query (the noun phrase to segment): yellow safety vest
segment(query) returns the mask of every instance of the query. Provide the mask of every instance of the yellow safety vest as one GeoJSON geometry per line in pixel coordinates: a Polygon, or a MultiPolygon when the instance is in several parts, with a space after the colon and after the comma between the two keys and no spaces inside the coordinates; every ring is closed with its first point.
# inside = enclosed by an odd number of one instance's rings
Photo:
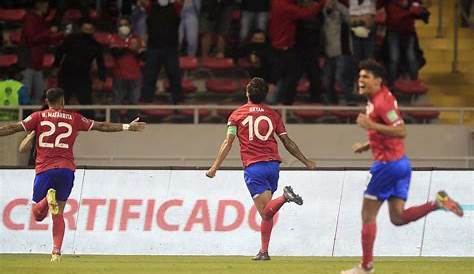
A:
{"type": "MultiPolygon", "coordinates": [[[[22,83],[15,80],[5,80],[0,82],[0,106],[19,106],[19,92],[23,85],[22,83]]],[[[0,121],[5,121],[18,120],[18,110],[0,110],[0,121]]]]}

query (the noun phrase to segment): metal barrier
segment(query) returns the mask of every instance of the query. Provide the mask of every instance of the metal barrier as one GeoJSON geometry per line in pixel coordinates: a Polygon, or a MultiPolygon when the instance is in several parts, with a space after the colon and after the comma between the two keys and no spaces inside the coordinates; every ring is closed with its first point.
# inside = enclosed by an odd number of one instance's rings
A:
{"type": "MultiPolygon", "coordinates": [[[[210,110],[212,115],[217,115],[217,110],[233,110],[239,107],[239,105],[67,105],[65,109],[84,110],[94,110],[105,111],[105,121],[110,121],[111,117],[111,111],[116,110],[193,110],[193,124],[200,124],[199,111],[202,110],[210,110]]],[[[277,105],[279,106],[270,106],[275,110],[280,111],[283,121],[286,122],[290,112],[297,110],[330,111],[350,111],[365,112],[365,106],[319,106],[309,105],[287,106],[277,105]]],[[[466,121],[466,114],[469,113],[474,116],[474,107],[419,107],[413,106],[411,107],[400,107],[400,111],[416,111],[425,112],[438,111],[441,113],[458,113],[459,117],[459,124],[464,125],[466,121]]],[[[26,110],[38,110],[41,106],[28,106],[0,106],[0,110],[18,110],[18,117],[23,117],[26,110]]]]}

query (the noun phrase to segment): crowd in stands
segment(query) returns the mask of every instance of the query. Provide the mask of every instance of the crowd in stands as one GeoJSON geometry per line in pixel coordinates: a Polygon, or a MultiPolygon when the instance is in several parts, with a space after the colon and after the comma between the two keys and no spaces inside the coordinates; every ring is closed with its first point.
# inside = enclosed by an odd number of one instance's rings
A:
{"type": "MultiPolygon", "coordinates": [[[[424,63],[415,28],[415,20],[429,20],[429,0],[147,0],[93,0],[3,0],[0,15],[2,31],[0,65],[3,87],[5,81],[20,83],[15,85],[17,104],[41,104],[45,87],[58,86],[65,90],[67,104],[75,98],[80,105],[96,103],[93,96],[95,91],[109,91],[114,104],[157,103],[157,80],[163,78],[169,104],[186,104],[196,87],[192,81],[200,75],[191,71],[204,72],[211,77],[205,80],[205,88],[210,93],[219,94],[218,101],[229,97],[242,98],[242,87],[251,76],[265,77],[269,84],[268,103],[290,105],[295,103],[341,104],[354,105],[362,102],[356,91],[357,64],[362,60],[374,58],[384,63],[388,71],[387,86],[401,89],[405,86],[397,80],[412,81],[416,89],[422,85],[418,80],[418,72],[424,63]],[[159,74],[163,67],[165,74],[159,74]]],[[[12,104],[0,89],[2,105],[12,104]]],[[[137,112],[130,111],[125,119],[131,119],[137,112]]],[[[83,113],[92,118],[94,111],[83,113]]]]}

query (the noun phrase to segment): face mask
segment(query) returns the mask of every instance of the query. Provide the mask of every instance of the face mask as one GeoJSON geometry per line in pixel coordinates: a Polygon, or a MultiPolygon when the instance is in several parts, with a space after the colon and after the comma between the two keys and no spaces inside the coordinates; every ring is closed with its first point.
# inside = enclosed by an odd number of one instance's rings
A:
{"type": "Polygon", "coordinates": [[[123,25],[125,26],[120,26],[119,29],[119,34],[124,35],[122,36],[127,36],[129,35],[131,31],[129,26],[127,26],[123,25]]]}
{"type": "Polygon", "coordinates": [[[168,5],[170,1],[168,0],[158,0],[158,4],[163,7],[168,5]]]}

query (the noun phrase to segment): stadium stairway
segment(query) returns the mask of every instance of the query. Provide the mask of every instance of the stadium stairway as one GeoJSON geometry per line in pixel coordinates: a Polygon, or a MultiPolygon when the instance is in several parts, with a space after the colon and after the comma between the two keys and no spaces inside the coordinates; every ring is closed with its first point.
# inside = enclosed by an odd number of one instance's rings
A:
{"type": "MultiPolygon", "coordinates": [[[[429,90],[428,99],[433,105],[440,107],[474,107],[474,30],[467,28],[459,28],[459,34],[458,73],[451,73],[452,69],[454,41],[454,19],[455,1],[446,0],[444,1],[433,1],[433,5],[430,9],[431,15],[429,25],[422,22],[417,22],[417,30],[422,48],[427,62],[420,72],[420,77],[427,86],[429,90]],[[443,19],[442,38],[437,38],[438,10],[438,2],[442,2],[443,7],[442,14],[443,19]]],[[[445,123],[459,123],[459,115],[456,113],[442,113],[440,119],[445,123]]],[[[465,117],[468,124],[474,125],[474,114],[467,114],[465,117]]]]}

